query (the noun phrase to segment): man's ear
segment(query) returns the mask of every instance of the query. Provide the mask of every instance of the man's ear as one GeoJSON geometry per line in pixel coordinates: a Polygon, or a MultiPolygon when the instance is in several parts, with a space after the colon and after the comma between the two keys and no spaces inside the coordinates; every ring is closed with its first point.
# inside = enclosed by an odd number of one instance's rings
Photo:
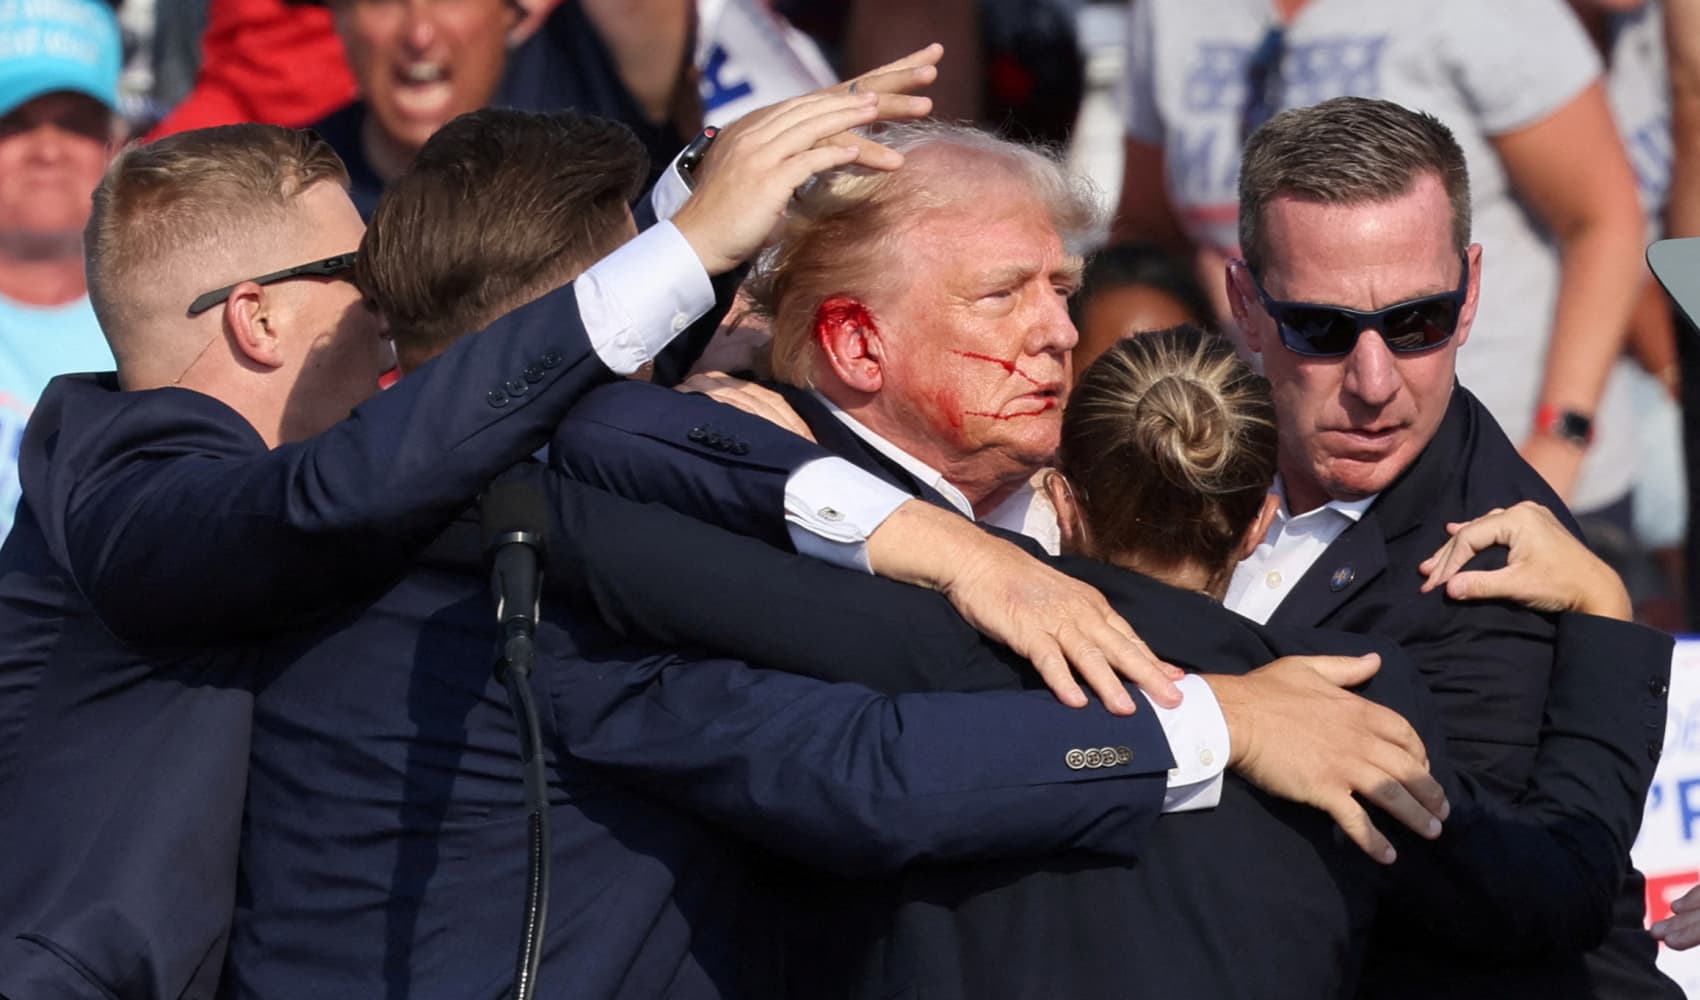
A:
{"type": "Polygon", "coordinates": [[[826,364],[842,384],[856,391],[869,394],[878,392],[883,386],[884,345],[879,328],[870,311],[859,301],[847,296],[833,296],[822,302],[815,314],[814,336],[826,364]]]}
{"type": "Polygon", "coordinates": [[[278,301],[267,295],[265,288],[252,282],[243,282],[233,289],[226,301],[223,316],[224,325],[240,357],[261,368],[274,369],[284,365],[285,355],[281,341],[278,301]]]}
{"type": "Polygon", "coordinates": [[[1248,266],[1243,260],[1234,259],[1229,261],[1225,269],[1224,276],[1227,298],[1232,318],[1244,337],[1247,349],[1255,353],[1262,353],[1261,330],[1251,317],[1250,301],[1256,294],[1252,284],[1252,277],[1248,266]]]}
{"type": "Polygon", "coordinates": [[[1472,243],[1465,255],[1465,261],[1471,270],[1470,281],[1465,301],[1461,309],[1457,324],[1454,345],[1461,347],[1468,339],[1478,307],[1483,258],[1483,249],[1480,243],[1472,243]]]}
{"type": "Polygon", "coordinates": [[[1281,503],[1280,497],[1272,492],[1265,496],[1264,501],[1257,516],[1244,534],[1235,553],[1235,563],[1242,561],[1252,555],[1263,541],[1272,525],[1281,503]]]}

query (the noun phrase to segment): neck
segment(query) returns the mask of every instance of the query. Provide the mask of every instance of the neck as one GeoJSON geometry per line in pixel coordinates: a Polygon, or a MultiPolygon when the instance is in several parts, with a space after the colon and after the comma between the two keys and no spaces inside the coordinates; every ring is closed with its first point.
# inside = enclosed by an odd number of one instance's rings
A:
{"type": "Polygon", "coordinates": [[[1325,505],[1332,499],[1303,466],[1294,466],[1287,461],[1278,459],[1284,504],[1289,515],[1298,516],[1325,505]]]}
{"type": "Polygon", "coordinates": [[[68,237],[44,238],[26,241],[0,240],[0,294],[11,300],[33,306],[58,306],[77,300],[86,294],[86,281],[79,234],[68,237]]]}
{"type": "Polygon", "coordinates": [[[902,414],[890,420],[877,404],[877,396],[847,404],[837,398],[832,401],[859,423],[905,453],[935,470],[967,499],[977,519],[986,516],[1026,484],[1038,470],[1038,466],[1027,467],[997,452],[978,452],[963,458],[954,458],[936,438],[915,436],[913,416],[906,420],[902,414]]]}
{"type": "Polygon", "coordinates": [[[401,176],[407,169],[418,150],[401,144],[385,133],[368,109],[362,128],[361,141],[368,163],[376,176],[387,183],[401,176]]]}
{"type": "Polygon", "coordinates": [[[1232,567],[1211,569],[1191,559],[1169,564],[1158,563],[1136,551],[1112,554],[1105,560],[1112,565],[1139,573],[1180,589],[1202,593],[1218,601],[1225,596],[1232,574],[1232,567]]]}

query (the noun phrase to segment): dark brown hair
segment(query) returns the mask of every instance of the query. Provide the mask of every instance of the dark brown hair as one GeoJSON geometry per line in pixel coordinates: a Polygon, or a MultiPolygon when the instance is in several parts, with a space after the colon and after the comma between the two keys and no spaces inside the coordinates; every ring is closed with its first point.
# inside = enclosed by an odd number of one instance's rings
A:
{"type": "Polygon", "coordinates": [[[645,150],[630,130],[617,122],[572,112],[539,113],[487,108],[459,116],[436,131],[421,149],[409,170],[387,188],[369,224],[355,276],[373,306],[387,319],[402,365],[412,367],[508,310],[571,278],[622,242],[626,207],[639,191],[649,165],[645,150]]]}
{"type": "Polygon", "coordinates": [[[1238,358],[1227,340],[1191,325],[1122,339],[1089,367],[1070,396],[1064,418],[1057,468],[1071,483],[1097,557],[1108,559],[1132,553],[1149,566],[1168,567],[1191,561],[1215,570],[1231,570],[1236,547],[1257,516],[1275,476],[1277,433],[1268,382],[1238,358]]]}
{"type": "Polygon", "coordinates": [[[1244,148],[1239,186],[1239,239],[1243,256],[1254,272],[1262,273],[1271,264],[1262,219],[1268,203],[1281,194],[1332,205],[1358,205],[1390,200],[1408,192],[1420,176],[1433,173],[1442,183],[1451,205],[1453,238],[1460,253],[1469,247],[1471,228],[1470,189],[1464,154],[1449,129],[1433,116],[1388,101],[1357,97],[1342,97],[1277,114],[1251,135],[1244,148]]]}

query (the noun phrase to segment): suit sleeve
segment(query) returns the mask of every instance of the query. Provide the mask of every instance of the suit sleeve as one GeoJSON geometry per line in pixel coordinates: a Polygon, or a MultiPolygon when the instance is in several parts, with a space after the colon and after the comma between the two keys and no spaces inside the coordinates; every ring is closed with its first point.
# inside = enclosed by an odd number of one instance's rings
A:
{"type": "Polygon", "coordinates": [[[133,642],[205,641],[279,627],[313,614],[389,577],[499,471],[542,446],[575,398],[614,376],[590,347],[570,284],[503,318],[358,408],[351,417],[312,439],[267,451],[243,421],[214,400],[187,391],[139,394],[132,412],[77,453],[49,463],[50,491],[64,515],[62,556],[78,585],[117,636],[133,642]],[[202,418],[184,421],[185,405],[202,418]]]}
{"type": "Polygon", "coordinates": [[[636,383],[621,383],[590,394],[571,411],[551,445],[551,462],[577,479],[636,500],[663,503],[684,514],[788,550],[791,546],[785,520],[785,487],[791,475],[811,460],[832,457],[825,449],[774,424],[698,394],[678,393],[636,383]]]}
{"type": "Polygon", "coordinates": [[[553,664],[546,671],[554,719],[574,759],[605,768],[771,850],[844,875],[890,874],[911,863],[1019,857],[1080,850],[1121,858],[1135,858],[1161,807],[1171,757],[1137,753],[1130,744],[1136,722],[1100,710],[1069,710],[1045,692],[1023,691],[885,696],[856,685],[828,683],[718,660],[684,661],[665,653],[634,660],[617,651],[605,659],[553,664]]]}
{"type": "Polygon", "coordinates": [[[1393,912],[1453,946],[1487,956],[1585,949],[1598,943],[1607,932],[1661,741],[1672,639],[1649,629],[1586,615],[1560,616],[1546,723],[1525,793],[1513,803],[1504,802],[1466,774],[1446,775],[1453,812],[1439,841],[1428,845],[1407,837],[1394,876],[1393,912]]]}

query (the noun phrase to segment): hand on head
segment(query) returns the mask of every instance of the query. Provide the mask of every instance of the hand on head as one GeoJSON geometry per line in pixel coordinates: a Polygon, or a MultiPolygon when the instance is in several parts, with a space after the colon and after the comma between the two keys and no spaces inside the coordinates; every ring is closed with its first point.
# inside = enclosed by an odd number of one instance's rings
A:
{"type": "Polygon", "coordinates": [[[697,171],[694,193],[672,220],[713,275],[731,270],[759,249],[782,218],[793,193],[812,176],[825,170],[854,163],[888,171],[902,165],[902,155],[848,131],[877,121],[919,118],[931,111],[931,100],[905,93],[934,80],[942,48],[935,44],[852,81],[754,111],[719,133],[697,171]]]}

